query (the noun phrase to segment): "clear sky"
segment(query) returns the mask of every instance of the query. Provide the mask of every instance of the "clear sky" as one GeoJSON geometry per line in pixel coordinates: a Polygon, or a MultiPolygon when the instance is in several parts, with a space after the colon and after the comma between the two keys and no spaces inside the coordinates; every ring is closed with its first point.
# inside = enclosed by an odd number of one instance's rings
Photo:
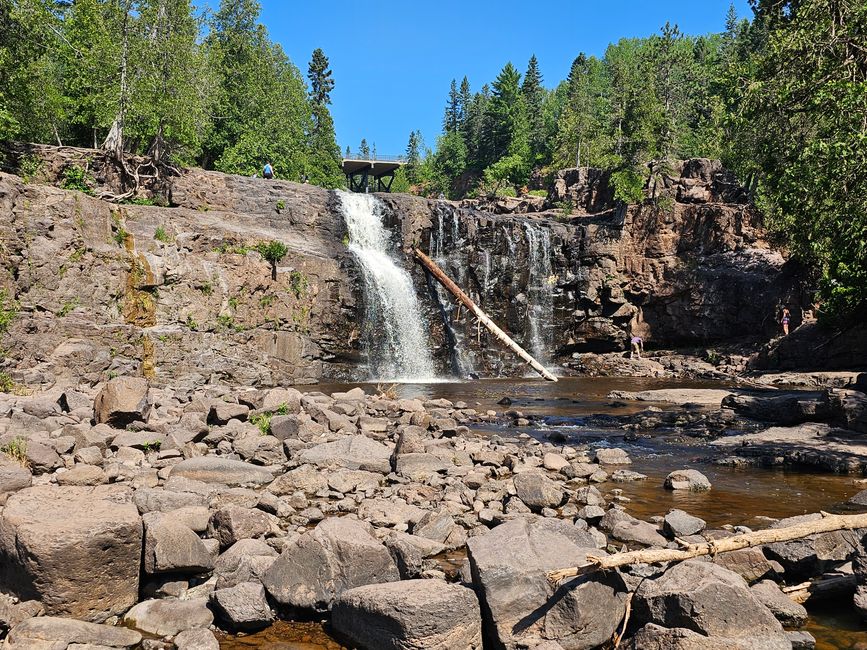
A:
{"type": "MultiPolygon", "coordinates": [[[[262,0],[262,20],[274,41],[278,41],[305,76],[312,51],[320,46],[329,58],[336,84],[331,107],[341,151],[348,145],[355,151],[363,136],[383,154],[399,154],[404,151],[410,130],[421,129],[427,146],[434,147],[451,79],[467,76],[474,92],[494,79],[505,63],[511,61],[523,73],[530,55],[537,55],[545,87],[553,87],[567,75],[572,61],[581,51],[601,57],[607,45],[624,37],[645,37],[657,32],[668,21],[678,24],[682,32],[694,35],[723,31],[730,0],[535,0],[529,1],[505,0],[478,2],[471,0],[368,0],[364,2],[341,0],[262,0]]],[[[747,0],[733,1],[740,17],[752,17],[747,0]]]]}

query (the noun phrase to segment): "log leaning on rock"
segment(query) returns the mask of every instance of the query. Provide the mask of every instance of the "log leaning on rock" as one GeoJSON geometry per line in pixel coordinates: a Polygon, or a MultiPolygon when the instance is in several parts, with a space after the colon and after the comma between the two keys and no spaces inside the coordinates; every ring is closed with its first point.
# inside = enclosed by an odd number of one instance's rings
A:
{"type": "Polygon", "coordinates": [[[432,275],[470,311],[475,315],[479,322],[483,325],[499,340],[507,346],[545,379],[557,383],[557,378],[547,370],[543,366],[512,339],[488,317],[486,313],[442,271],[437,264],[416,247],[413,251],[415,256],[419,261],[432,275]]]}
{"type": "Polygon", "coordinates": [[[555,584],[569,577],[636,564],[652,564],[682,561],[696,557],[715,554],[772,543],[789,541],[817,534],[843,530],[867,528],[867,514],[847,515],[835,515],[822,512],[822,519],[806,522],[783,528],[761,530],[703,543],[689,545],[683,549],[648,549],[614,554],[603,557],[587,556],[588,562],[580,566],[570,567],[553,571],[547,573],[548,580],[555,584]]]}

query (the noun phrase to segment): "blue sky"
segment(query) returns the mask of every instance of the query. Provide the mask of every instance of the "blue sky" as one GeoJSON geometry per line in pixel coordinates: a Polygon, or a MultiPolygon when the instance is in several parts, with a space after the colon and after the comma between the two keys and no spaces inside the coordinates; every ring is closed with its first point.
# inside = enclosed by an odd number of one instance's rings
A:
{"type": "MultiPolygon", "coordinates": [[[[435,144],[451,79],[467,76],[474,91],[492,80],[508,60],[523,73],[530,55],[537,54],[546,87],[553,87],[567,75],[572,61],[581,51],[600,56],[608,44],[624,37],[644,37],[656,32],[668,21],[678,24],[683,33],[694,34],[722,31],[730,0],[658,0],[556,1],[552,0],[477,2],[471,0],[403,1],[380,1],[262,0],[262,22],[304,74],[314,48],[321,46],[330,60],[336,84],[331,106],[341,151],[348,145],[355,151],[362,137],[376,144],[379,154],[402,154],[411,130],[420,129],[428,146],[435,144]]],[[[734,1],[739,17],[751,17],[748,0],[734,1]]]]}

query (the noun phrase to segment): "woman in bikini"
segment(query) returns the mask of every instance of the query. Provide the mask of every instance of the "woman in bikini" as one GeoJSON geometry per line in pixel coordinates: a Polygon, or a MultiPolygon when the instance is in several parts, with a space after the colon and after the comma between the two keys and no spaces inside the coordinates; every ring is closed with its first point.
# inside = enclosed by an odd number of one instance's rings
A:
{"type": "Polygon", "coordinates": [[[784,336],[788,336],[789,332],[790,313],[787,307],[785,305],[782,310],[781,324],[783,329],[784,336]]]}

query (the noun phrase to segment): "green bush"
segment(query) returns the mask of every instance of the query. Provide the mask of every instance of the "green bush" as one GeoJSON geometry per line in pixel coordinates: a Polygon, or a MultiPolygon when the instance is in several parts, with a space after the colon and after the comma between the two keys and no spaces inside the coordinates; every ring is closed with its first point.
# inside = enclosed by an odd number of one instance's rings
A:
{"type": "Polygon", "coordinates": [[[42,161],[38,156],[32,155],[22,156],[19,162],[19,172],[22,179],[25,183],[30,183],[35,176],[40,170],[42,166],[42,161]]]}
{"type": "Polygon", "coordinates": [[[269,242],[261,242],[257,244],[255,248],[265,260],[275,264],[284,258],[288,251],[286,245],[279,241],[273,240],[269,242]]]}
{"type": "Polygon", "coordinates": [[[0,393],[9,393],[13,391],[14,386],[14,382],[9,374],[5,372],[0,372],[0,393]]]}
{"type": "Polygon", "coordinates": [[[163,226],[158,226],[155,231],[154,239],[161,242],[166,243],[171,241],[171,237],[167,233],[163,226]]]}
{"type": "Polygon", "coordinates": [[[6,331],[18,312],[20,305],[15,299],[11,297],[6,289],[0,289],[0,336],[6,331]]]}
{"type": "Polygon", "coordinates": [[[81,167],[77,165],[71,165],[66,167],[63,173],[63,179],[60,186],[64,189],[80,191],[89,195],[93,195],[93,191],[89,185],[90,178],[86,171],[81,167]]]}

